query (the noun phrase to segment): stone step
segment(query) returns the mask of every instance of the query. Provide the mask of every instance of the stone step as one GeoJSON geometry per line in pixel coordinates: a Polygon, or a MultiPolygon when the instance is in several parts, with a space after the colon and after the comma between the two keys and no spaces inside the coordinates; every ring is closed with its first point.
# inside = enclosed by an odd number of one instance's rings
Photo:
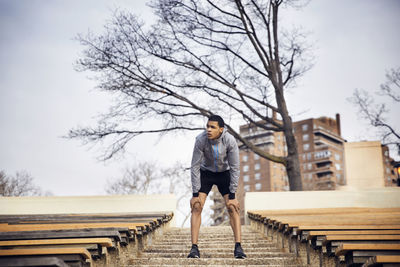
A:
{"type": "MultiPolygon", "coordinates": [[[[189,253],[189,249],[188,251],[181,251],[173,252],[169,251],[149,252],[141,253],[139,258],[186,258],[189,253]]],[[[273,257],[281,257],[295,258],[295,254],[280,252],[263,252],[245,251],[247,257],[252,259],[256,258],[273,257]]],[[[201,258],[233,258],[233,249],[229,251],[200,251],[201,258]]]]}
{"type": "MultiPolygon", "coordinates": [[[[214,240],[216,239],[227,240],[231,240],[235,239],[233,234],[228,235],[214,234],[201,234],[200,232],[199,239],[210,239],[214,240]]],[[[188,235],[179,235],[181,236],[173,235],[165,235],[164,234],[163,239],[168,240],[180,240],[178,241],[186,240],[190,240],[191,238],[190,234],[186,234],[188,235]]],[[[242,234],[242,239],[245,240],[257,239],[264,240],[268,240],[268,239],[263,237],[260,235],[250,235],[242,234]]]]}
{"type": "MultiPolygon", "coordinates": [[[[191,246],[191,244],[157,244],[159,245],[154,244],[148,248],[155,248],[164,250],[170,248],[170,249],[181,250],[190,250],[191,246]]],[[[263,249],[266,251],[273,251],[280,250],[275,246],[273,246],[269,244],[263,244],[255,243],[251,244],[247,243],[248,244],[242,244],[242,248],[245,250],[253,249],[254,248],[263,249]]],[[[217,249],[230,250],[234,248],[234,245],[229,245],[225,244],[208,244],[203,246],[199,243],[199,249],[202,250],[207,249],[205,250],[217,249]]]]}
{"type": "MultiPolygon", "coordinates": [[[[155,247],[151,248],[145,249],[143,253],[186,253],[188,254],[190,250],[190,247],[184,248],[185,249],[180,248],[176,248],[166,247],[162,248],[158,247],[155,247]]],[[[245,253],[259,253],[263,254],[274,253],[284,253],[281,249],[277,248],[244,248],[245,253]]],[[[210,254],[217,253],[224,253],[229,254],[233,252],[233,248],[222,247],[220,248],[212,248],[214,249],[206,248],[200,248],[200,253],[206,253],[210,254]]]]}
{"type": "MultiPolygon", "coordinates": [[[[222,226],[224,227],[216,226],[212,226],[210,227],[202,227],[200,228],[200,232],[209,233],[232,233],[232,228],[229,226],[222,226]]],[[[177,233],[190,234],[191,231],[190,228],[171,228],[167,230],[166,229],[165,234],[173,233],[177,233]]],[[[258,232],[246,226],[242,226],[242,230],[241,228],[242,233],[258,233],[258,232]]]]}
{"type": "MultiPolygon", "coordinates": [[[[235,244],[234,240],[230,240],[216,239],[205,240],[199,239],[198,243],[196,243],[200,246],[218,245],[218,246],[222,245],[225,246],[230,246],[235,244]]],[[[180,241],[174,240],[157,240],[151,244],[155,245],[153,246],[160,245],[167,245],[165,244],[178,245],[180,244],[185,245],[191,245],[191,240],[180,241]]],[[[259,240],[249,239],[245,239],[247,240],[242,240],[241,244],[244,245],[249,245],[260,244],[270,246],[277,246],[276,243],[269,241],[259,240]]]]}
{"type": "MultiPolygon", "coordinates": [[[[200,232],[209,233],[220,233],[225,234],[232,233],[232,229],[231,227],[227,228],[211,227],[207,227],[209,228],[200,228],[200,232]]],[[[189,233],[189,235],[191,231],[189,228],[181,229],[177,228],[179,229],[173,230],[175,229],[168,229],[163,232],[166,234],[172,233],[179,234],[185,234],[189,233]]],[[[255,231],[251,229],[243,228],[243,226],[241,230],[243,234],[244,233],[252,233],[250,234],[256,233],[260,233],[257,231],[255,231]]]]}
{"type": "MultiPolygon", "coordinates": [[[[236,264],[233,266],[240,267],[258,267],[262,266],[269,267],[311,267],[308,265],[290,264],[284,266],[280,265],[272,264],[252,265],[245,264],[245,265],[240,264],[236,264]]],[[[215,267],[226,267],[229,265],[211,265],[207,264],[206,266],[215,267]]],[[[140,267],[150,267],[159,266],[161,265],[140,265],[140,267]]],[[[179,267],[185,267],[192,266],[196,266],[196,264],[192,264],[190,265],[184,264],[186,265],[179,265],[179,267]]],[[[176,267],[176,265],[167,265],[163,264],[162,267],[176,267]]],[[[138,265],[127,265],[125,266],[130,267],[136,266],[138,265]]]]}
{"type": "Polygon", "coordinates": [[[171,265],[179,266],[186,265],[193,265],[197,266],[206,265],[223,265],[227,266],[242,265],[257,265],[264,266],[269,264],[285,266],[290,265],[295,265],[299,263],[296,258],[288,257],[265,257],[261,258],[249,258],[245,259],[225,258],[201,258],[197,259],[179,258],[133,258],[128,260],[127,263],[129,265],[135,265],[139,266],[148,265],[160,265],[158,266],[171,265]]]}
{"type": "MultiPolygon", "coordinates": [[[[232,232],[232,228],[230,227],[201,227],[200,230],[200,232],[204,232],[223,233],[228,233],[232,232]]],[[[171,228],[165,230],[165,233],[175,232],[176,233],[189,233],[191,232],[190,228],[171,228]]],[[[257,233],[259,232],[254,230],[251,228],[247,228],[249,227],[242,226],[241,230],[242,232],[251,233],[257,233]]]]}

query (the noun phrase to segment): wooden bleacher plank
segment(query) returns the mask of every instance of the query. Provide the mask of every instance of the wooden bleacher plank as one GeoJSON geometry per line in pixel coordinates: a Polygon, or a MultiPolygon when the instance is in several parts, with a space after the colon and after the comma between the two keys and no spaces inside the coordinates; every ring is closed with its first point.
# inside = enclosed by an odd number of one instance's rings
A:
{"type": "Polygon", "coordinates": [[[357,217],[360,220],[370,220],[374,221],[382,219],[389,220],[393,220],[398,222],[400,217],[400,209],[368,209],[348,208],[345,212],[341,209],[326,209],[306,210],[262,211],[257,214],[249,212],[249,216],[253,216],[257,220],[268,220],[289,221],[293,224],[294,219],[298,222],[304,223],[305,221],[328,220],[334,219],[337,220],[346,220],[351,217],[353,220],[357,217]],[[335,214],[334,217],[331,215],[335,214]]]}
{"type": "Polygon", "coordinates": [[[11,232],[0,232],[0,241],[14,240],[35,239],[47,239],[70,238],[76,238],[77,236],[81,238],[96,238],[103,237],[110,238],[118,242],[123,242],[119,231],[114,228],[109,230],[101,229],[75,230],[68,230],[46,231],[33,231],[11,232]]]}
{"type": "Polygon", "coordinates": [[[13,257],[36,256],[55,256],[59,257],[63,259],[67,262],[69,260],[78,261],[74,256],[78,256],[82,258],[83,261],[91,266],[92,262],[91,256],[90,252],[86,249],[82,248],[38,248],[36,249],[14,249],[0,250],[0,257],[13,257]]]}
{"type": "Polygon", "coordinates": [[[0,215],[0,223],[16,223],[20,222],[29,221],[33,222],[38,221],[47,221],[58,220],[62,221],[89,220],[93,219],[94,220],[115,220],[133,220],[137,219],[142,220],[149,220],[151,221],[155,219],[164,221],[165,220],[169,220],[173,215],[172,211],[165,213],[145,213],[109,214],[49,214],[27,215],[0,215]]]}
{"type": "Polygon", "coordinates": [[[20,240],[4,241],[0,241],[0,249],[15,249],[38,248],[60,248],[75,247],[84,248],[88,250],[91,254],[92,258],[100,258],[103,253],[103,248],[107,248],[116,247],[116,243],[109,238],[72,238],[70,239],[40,239],[20,240]]]}
{"type": "Polygon", "coordinates": [[[347,243],[343,243],[336,249],[335,254],[338,257],[344,257],[346,266],[357,264],[362,264],[366,262],[369,258],[378,255],[400,255],[400,244],[379,244],[373,243],[369,244],[361,243],[363,244],[351,243],[352,244],[347,243]]]}
{"type": "Polygon", "coordinates": [[[349,224],[339,225],[324,224],[320,225],[302,225],[298,226],[298,230],[399,230],[400,228],[400,224],[379,225],[366,225],[362,224],[358,225],[347,225],[349,224]]]}
{"type": "Polygon", "coordinates": [[[396,214],[400,214],[400,208],[325,208],[321,209],[310,209],[288,210],[275,210],[253,211],[248,211],[248,215],[254,219],[259,220],[270,219],[274,217],[280,217],[284,216],[288,217],[292,216],[296,216],[296,217],[304,215],[309,216],[322,216],[326,215],[331,217],[332,213],[336,215],[335,217],[343,215],[345,216],[352,215],[350,216],[367,215],[375,215],[396,214]]]}
{"type": "Polygon", "coordinates": [[[273,222],[277,221],[283,224],[330,224],[334,224],[338,223],[343,224],[361,224],[359,223],[368,224],[378,224],[382,225],[393,224],[400,224],[400,214],[386,214],[371,216],[373,215],[362,215],[362,214],[358,216],[356,215],[339,216],[335,215],[334,217],[329,215],[317,216],[308,216],[304,215],[300,216],[289,216],[271,217],[266,220],[273,222]]]}
{"type": "Polygon", "coordinates": [[[49,239],[27,240],[22,240],[4,241],[0,241],[0,247],[19,246],[27,246],[48,245],[72,244],[98,244],[105,247],[112,247],[113,243],[111,239],[109,238],[72,238],[70,239],[49,239]]]}
{"type": "Polygon", "coordinates": [[[399,251],[400,253],[400,244],[348,244],[344,243],[346,244],[341,244],[337,250],[336,253],[337,256],[342,256],[346,254],[347,252],[351,251],[360,250],[364,251],[369,250],[380,250],[395,251],[399,251]]]}
{"type": "Polygon", "coordinates": [[[400,235],[330,235],[326,236],[321,236],[313,240],[312,245],[315,247],[325,247],[324,251],[329,255],[335,254],[335,253],[340,245],[343,244],[357,243],[359,244],[363,243],[376,244],[378,245],[383,244],[400,244],[400,235]]]}
{"type": "Polygon", "coordinates": [[[331,231],[309,231],[307,234],[307,239],[309,240],[316,236],[337,235],[337,234],[344,235],[400,235],[400,230],[333,230],[331,231]]]}
{"type": "Polygon", "coordinates": [[[48,248],[44,249],[16,249],[0,250],[0,256],[13,256],[34,255],[50,255],[69,254],[77,254],[81,255],[86,259],[91,259],[91,255],[90,254],[86,249],[78,248],[48,248]]]}
{"type": "Polygon", "coordinates": [[[377,265],[388,264],[399,264],[400,266],[400,256],[398,255],[377,255],[368,259],[362,267],[372,267],[377,265]]]}
{"type": "Polygon", "coordinates": [[[26,231],[52,230],[76,229],[107,228],[127,228],[132,231],[136,231],[138,227],[145,227],[149,225],[146,223],[104,223],[100,222],[98,223],[82,223],[60,224],[40,224],[18,225],[0,224],[0,232],[26,231]]]}
{"type": "Polygon", "coordinates": [[[381,241],[393,240],[400,241],[400,235],[328,235],[323,237],[323,244],[324,246],[327,242],[334,241],[349,241],[368,240],[372,240],[370,241],[377,240],[383,240],[381,241]]]}
{"type": "Polygon", "coordinates": [[[21,257],[17,258],[13,257],[0,257],[0,267],[11,267],[9,266],[18,267],[34,266],[47,267],[45,266],[54,267],[69,267],[69,265],[65,263],[62,259],[55,257],[29,257],[25,256],[27,257],[21,257]]]}

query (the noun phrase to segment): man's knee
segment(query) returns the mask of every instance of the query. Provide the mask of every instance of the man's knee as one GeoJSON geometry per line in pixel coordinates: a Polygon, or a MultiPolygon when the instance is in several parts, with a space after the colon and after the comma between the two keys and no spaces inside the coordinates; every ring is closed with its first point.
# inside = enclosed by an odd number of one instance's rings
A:
{"type": "Polygon", "coordinates": [[[203,208],[202,207],[202,206],[200,202],[197,202],[193,204],[192,209],[192,213],[201,213],[203,208]]]}
{"type": "Polygon", "coordinates": [[[232,204],[230,206],[229,204],[227,208],[229,213],[230,214],[234,214],[239,212],[239,207],[236,206],[232,204]]]}

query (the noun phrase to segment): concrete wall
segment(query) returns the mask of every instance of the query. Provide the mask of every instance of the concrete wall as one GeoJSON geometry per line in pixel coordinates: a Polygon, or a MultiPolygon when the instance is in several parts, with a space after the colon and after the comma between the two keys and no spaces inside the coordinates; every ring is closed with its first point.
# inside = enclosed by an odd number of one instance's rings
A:
{"type": "MultiPolygon", "coordinates": [[[[119,195],[117,196],[76,196],[54,197],[0,197],[0,215],[36,214],[88,213],[123,213],[146,212],[172,212],[176,213],[176,199],[174,195],[119,195]]],[[[171,227],[175,225],[174,218],[171,223],[171,227]]]]}
{"type": "MultiPolygon", "coordinates": [[[[385,208],[400,207],[400,187],[387,187],[385,188],[368,189],[353,191],[304,191],[282,192],[247,192],[245,198],[245,214],[250,210],[273,210],[296,209],[319,208],[352,207],[372,207],[385,208]]],[[[246,214],[246,223],[248,223],[248,219],[246,214]]]]}
{"type": "Polygon", "coordinates": [[[356,142],[344,143],[345,157],[345,166],[346,186],[338,187],[338,190],[349,190],[367,188],[373,188],[384,187],[384,170],[382,152],[381,143],[378,141],[367,141],[363,142],[356,142]]]}

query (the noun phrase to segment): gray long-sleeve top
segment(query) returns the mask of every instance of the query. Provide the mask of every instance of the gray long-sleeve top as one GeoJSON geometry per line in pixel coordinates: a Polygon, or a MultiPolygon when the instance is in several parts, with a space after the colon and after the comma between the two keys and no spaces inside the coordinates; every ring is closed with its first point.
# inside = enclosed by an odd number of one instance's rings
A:
{"type": "Polygon", "coordinates": [[[208,139],[206,131],[197,136],[194,147],[191,165],[191,169],[192,193],[198,193],[201,187],[200,176],[200,169],[215,172],[222,172],[228,170],[230,171],[230,183],[229,187],[230,193],[236,193],[240,173],[239,152],[238,146],[235,138],[224,129],[224,131],[218,139],[214,140],[208,139]]]}

